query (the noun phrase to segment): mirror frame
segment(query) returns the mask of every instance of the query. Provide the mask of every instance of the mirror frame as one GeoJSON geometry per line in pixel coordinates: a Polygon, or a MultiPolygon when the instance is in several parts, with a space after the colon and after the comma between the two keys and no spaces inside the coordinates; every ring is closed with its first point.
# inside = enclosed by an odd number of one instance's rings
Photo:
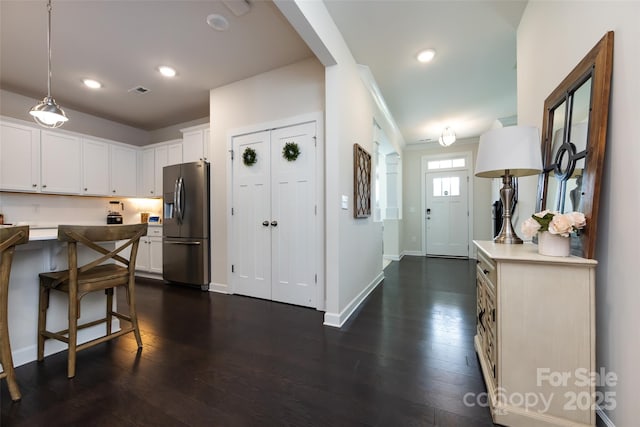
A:
{"type": "Polygon", "coordinates": [[[572,254],[593,260],[595,253],[599,201],[601,186],[601,178],[604,160],[607,132],[613,58],[614,32],[609,30],[604,36],[545,100],[543,117],[542,146],[543,172],[539,175],[537,205],[537,212],[546,209],[548,183],[552,166],[556,153],[552,153],[553,145],[553,114],[556,108],[566,100],[586,81],[591,77],[592,81],[585,162],[582,181],[583,212],[587,222],[586,226],[579,234],[580,244],[576,250],[572,243],[572,254]]]}

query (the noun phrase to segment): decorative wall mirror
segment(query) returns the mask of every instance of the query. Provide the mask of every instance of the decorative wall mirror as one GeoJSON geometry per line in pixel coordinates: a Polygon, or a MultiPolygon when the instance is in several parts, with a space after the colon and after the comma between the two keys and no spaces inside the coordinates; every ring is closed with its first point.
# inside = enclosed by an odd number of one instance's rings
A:
{"type": "Polygon", "coordinates": [[[595,249],[601,179],[606,141],[613,54],[613,32],[608,32],[545,100],[542,136],[542,152],[544,168],[539,178],[537,212],[545,209],[562,212],[580,211],[584,213],[587,219],[587,225],[577,236],[571,235],[571,254],[588,258],[594,258],[595,249]]]}

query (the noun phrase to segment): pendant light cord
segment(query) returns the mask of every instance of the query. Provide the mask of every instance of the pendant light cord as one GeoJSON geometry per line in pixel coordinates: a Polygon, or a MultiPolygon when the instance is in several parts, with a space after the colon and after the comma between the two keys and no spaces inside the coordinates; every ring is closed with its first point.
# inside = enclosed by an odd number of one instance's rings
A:
{"type": "Polygon", "coordinates": [[[47,37],[48,59],[48,97],[51,98],[51,79],[52,77],[51,68],[51,19],[52,9],[51,0],[48,0],[47,4],[48,16],[48,30],[47,37]]]}

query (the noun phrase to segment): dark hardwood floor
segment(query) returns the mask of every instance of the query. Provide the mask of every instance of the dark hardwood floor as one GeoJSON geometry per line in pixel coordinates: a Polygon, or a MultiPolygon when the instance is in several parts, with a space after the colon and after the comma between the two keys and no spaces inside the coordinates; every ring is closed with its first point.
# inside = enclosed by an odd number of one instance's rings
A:
{"type": "Polygon", "coordinates": [[[15,369],[23,397],[17,404],[10,401],[5,380],[0,386],[1,426],[411,426],[493,426],[488,408],[464,403],[474,401],[473,397],[485,391],[473,344],[475,325],[475,261],[414,257],[408,257],[385,268],[385,279],[341,330],[322,326],[323,312],[244,297],[203,292],[140,278],[136,293],[144,347],[138,354],[132,334],[78,353],[77,374],[73,380],[66,379],[66,351],[46,358],[43,363],[33,362],[15,369]]]}

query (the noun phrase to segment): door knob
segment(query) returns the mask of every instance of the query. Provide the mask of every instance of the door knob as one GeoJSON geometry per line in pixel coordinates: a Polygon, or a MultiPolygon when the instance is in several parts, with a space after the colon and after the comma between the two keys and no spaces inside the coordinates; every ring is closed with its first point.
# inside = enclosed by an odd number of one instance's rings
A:
{"type": "Polygon", "coordinates": [[[271,224],[271,226],[276,227],[278,225],[277,221],[272,221],[271,224]]]}
{"type": "Polygon", "coordinates": [[[262,225],[266,227],[270,226],[269,225],[269,222],[267,221],[263,221],[262,225]]]}

